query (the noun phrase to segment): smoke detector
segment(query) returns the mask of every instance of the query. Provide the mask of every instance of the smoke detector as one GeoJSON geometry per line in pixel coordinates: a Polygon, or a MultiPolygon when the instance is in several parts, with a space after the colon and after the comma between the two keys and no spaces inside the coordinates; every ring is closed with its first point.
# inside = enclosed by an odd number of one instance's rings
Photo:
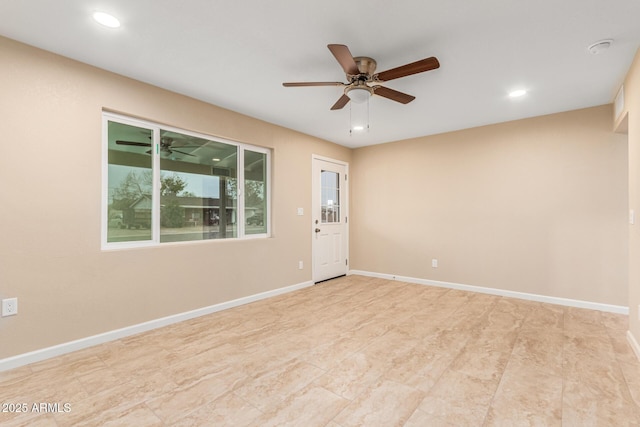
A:
{"type": "Polygon", "coordinates": [[[592,44],[587,48],[590,53],[594,55],[600,54],[604,52],[612,45],[613,41],[612,39],[604,39],[606,40],[601,40],[596,42],[592,44]]]}

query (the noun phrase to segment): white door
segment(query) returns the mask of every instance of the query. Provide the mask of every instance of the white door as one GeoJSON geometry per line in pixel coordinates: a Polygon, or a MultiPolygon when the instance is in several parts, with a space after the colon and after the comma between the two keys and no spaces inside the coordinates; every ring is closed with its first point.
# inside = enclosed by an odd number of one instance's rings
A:
{"type": "Polygon", "coordinates": [[[348,268],[348,201],[347,180],[348,164],[338,161],[314,156],[313,160],[312,217],[313,282],[318,282],[347,274],[348,268]]]}

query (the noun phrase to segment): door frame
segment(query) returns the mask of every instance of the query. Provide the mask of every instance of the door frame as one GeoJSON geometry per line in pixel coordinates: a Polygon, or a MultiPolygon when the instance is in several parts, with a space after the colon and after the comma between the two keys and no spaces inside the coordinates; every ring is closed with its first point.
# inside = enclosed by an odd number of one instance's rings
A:
{"type": "Polygon", "coordinates": [[[316,212],[314,211],[317,201],[313,199],[316,195],[315,186],[321,184],[316,180],[315,171],[315,164],[316,160],[337,164],[345,168],[345,188],[341,193],[344,198],[342,207],[341,207],[345,220],[344,224],[345,258],[346,256],[345,274],[348,274],[350,268],[349,259],[349,221],[348,221],[350,201],[349,163],[344,161],[331,158],[319,155],[312,154],[311,159],[312,163],[311,172],[312,178],[311,199],[312,197],[311,210],[310,231],[312,247],[311,258],[312,281],[315,283],[329,279],[322,279],[318,280],[316,269],[316,246],[314,242],[315,236],[315,231],[316,226],[315,221],[316,212]]]}

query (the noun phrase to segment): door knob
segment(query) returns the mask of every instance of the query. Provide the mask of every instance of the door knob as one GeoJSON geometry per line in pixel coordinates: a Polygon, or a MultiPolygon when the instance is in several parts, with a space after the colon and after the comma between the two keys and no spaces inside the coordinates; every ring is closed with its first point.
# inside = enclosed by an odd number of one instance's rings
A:
{"type": "Polygon", "coordinates": [[[319,228],[316,228],[315,231],[317,233],[321,231],[319,228]]]}

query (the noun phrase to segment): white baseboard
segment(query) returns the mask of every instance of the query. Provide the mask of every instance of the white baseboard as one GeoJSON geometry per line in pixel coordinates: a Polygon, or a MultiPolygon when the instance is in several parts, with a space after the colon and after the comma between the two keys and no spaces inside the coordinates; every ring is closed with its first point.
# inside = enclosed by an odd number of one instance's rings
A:
{"type": "Polygon", "coordinates": [[[627,339],[630,345],[638,359],[640,360],[640,346],[631,332],[632,331],[627,331],[627,339]]]}
{"type": "Polygon", "coordinates": [[[396,275],[356,270],[350,270],[348,275],[358,275],[394,280],[423,285],[440,287],[460,290],[501,296],[527,300],[554,304],[573,307],[583,308],[628,315],[630,311],[628,307],[578,300],[534,294],[491,288],[462,284],[415,278],[396,275]]]}
{"type": "Polygon", "coordinates": [[[246,304],[305,288],[313,285],[312,280],[302,283],[248,296],[218,304],[190,311],[169,316],[84,338],[7,358],[0,360],[0,372],[37,362],[100,344],[162,327],[209,314],[246,304]]]}

